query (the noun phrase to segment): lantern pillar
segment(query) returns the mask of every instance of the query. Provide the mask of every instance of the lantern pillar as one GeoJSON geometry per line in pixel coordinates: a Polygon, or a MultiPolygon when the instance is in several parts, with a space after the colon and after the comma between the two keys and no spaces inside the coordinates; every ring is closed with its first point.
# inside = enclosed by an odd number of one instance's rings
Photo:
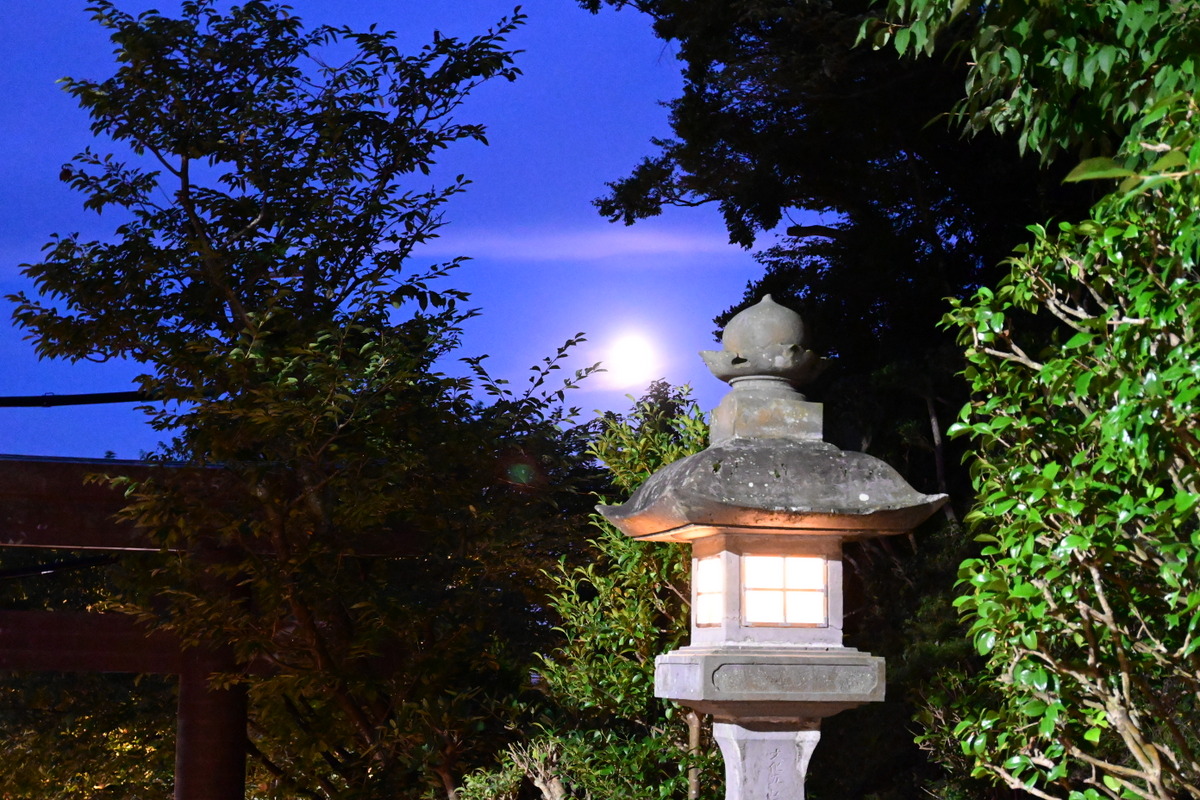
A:
{"type": "Polygon", "coordinates": [[[809,720],[714,722],[713,731],[726,763],[726,800],[804,800],[804,781],[809,761],[820,737],[820,719],[809,720]]]}

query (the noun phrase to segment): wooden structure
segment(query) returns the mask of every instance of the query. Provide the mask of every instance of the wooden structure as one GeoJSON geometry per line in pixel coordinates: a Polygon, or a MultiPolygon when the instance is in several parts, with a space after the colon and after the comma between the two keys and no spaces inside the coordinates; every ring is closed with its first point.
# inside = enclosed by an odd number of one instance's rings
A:
{"type": "MultiPolygon", "coordinates": [[[[179,675],[176,756],[175,800],[240,800],[244,799],[247,703],[244,689],[213,690],[208,687],[211,674],[237,670],[230,652],[181,647],[172,636],[140,627],[132,619],[118,615],[58,612],[0,611],[0,670],[163,673],[179,675]]],[[[120,493],[103,484],[85,483],[85,476],[95,473],[141,475],[151,468],[139,462],[0,456],[0,546],[99,551],[156,550],[160,548],[143,537],[132,525],[116,523],[112,517],[124,504],[120,493]]]]}

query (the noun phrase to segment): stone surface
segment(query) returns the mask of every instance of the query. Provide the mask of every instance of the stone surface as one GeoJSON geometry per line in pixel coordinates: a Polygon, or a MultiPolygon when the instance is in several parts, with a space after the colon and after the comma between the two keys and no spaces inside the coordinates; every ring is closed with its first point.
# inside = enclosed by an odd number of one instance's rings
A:
{"type": "Polygon", "coordinates": [[[733,438],[795,439],[801,441],[820,441],[823,433],[823,408],[821,404],[809,402],[782,379],[747,381],[728,394],[712,413],[710,424],[710,441],[717,445],[733,438]]]}
{"type": "Polygon", "coordinates": [[[799,314],[775,303],[767,294],[759,303],[735,315],[727,324],[722,335],[722,351],[701,351],[701,356],[715,376],[726,382],[735,383],[747,378],[776,377],[784,379],[791,384],[800,385],[814,378],[825,366],[824,360],[804,348],[805,332],[804,325],[799,314]]]}
{"type": "Polygon", "coordinates": [[[788,308],[775,303],[771,295],[767,293],[758,303],[745,309],[730,319],[722,333],[723,349],[737,353],[748,353],[773,347],[790,345],[803,346],[806,341],[806,328],[800,315],[788,308]]]}
{"type": "Polygon", "coordinates": [[[804,780],[809,761],[820,737],[817,720],[793,721],[780,724],[763,721],[744,720],[740,722],[714,722],[714,736],[721,750],[725,763],[726,785],[726,800],[801,800],[805,797],[804,780]]]}
{"type": "Polygon", "coordinates": [[[822,718],[856,706],[885,699],[885,664],[883,659],[849,648],[827,648],[684,647],[656,658],[655,696],[669,698],[719,718],[767,717],[776,719],[795,718],[822,718]]]}
{"type": "Polygon", "coordinates": [[[822,440],[822,405],[808,402],[793,386],[812,376],[818,358],[802,348],[804,329],[800,316],[767,298],[729,321],[723,336],[724,349],[703,354],[716,374],[734,387],[713,413],[710,448],[660,469],[623,505],[597,507],[606,518],[626,534],[639,539],[687,541],[710,533],[694,526],[771,530],[792,534],[810,532],[838,532],[844,536],[898,533],[913,529],[946,501],[945,495],[925,495],[915,491],[892,467],[865,453],[843,451],[822,440]]]}
{"type": "Polygon", "coordinates": [[[829,698],[866,697],[872,699],[881,691],[880,670],[873,664],[779,664],[727,663],[720,666],[712,673],[712,683],[718,692],[729,695],[753,698],[768,695],[775,696],[829,698]]]}
{"type": "Polygon", "coordinates": [[[788,439],[751,439],[735,438],[673,463],[655,473],[625,504],[597,508],[607,519],[626,534],[638,539],[688,541],[708,532],[688,530],[692,526],[771,530],[791,534],[836,532],[844,536],[889,534],[909,531],[945,503],[946,495],[925,495],[915,491],[891,466],[867,454],[843,451],[825,442],[788,439]]]}
{"type": "Polygon", "coordinates": [[[654,694],[714,716],[714,732],[726,761],[727,800],[791,800],[804,797],[804,775],[819,737],[819,719],[885,697],[885,660],[842,646],[841,543],[846,538],[906,533],[934,513],[948,498],[916,492],[892,467],[865,453],[845,452],[822,440],[822,405],[809,402],[794,388],[818,374],[823,361],[804,347],[804,326],[798,315],[767,298],[731,319],[722,338],[723,350],[702,353],[712,372],[733,387],[712,415],[710,448],[660,469],[623,505],[597,507],[623,533],[638,539],[694,543],[695,558],[716,558],[719,571],[703,594],[707,602],[703,625],[692,624],[692,645],[657,657],[654,694]],[[777,577],[749,577],[750,556],[824,558],[826,568],[824,589],[814,589],[801,578],[777,577]],[[824,592],[825,615],[776,613],[747,616],[743,606],[750,591],[758,603],[809,602],[815,591],[824,592]]]}

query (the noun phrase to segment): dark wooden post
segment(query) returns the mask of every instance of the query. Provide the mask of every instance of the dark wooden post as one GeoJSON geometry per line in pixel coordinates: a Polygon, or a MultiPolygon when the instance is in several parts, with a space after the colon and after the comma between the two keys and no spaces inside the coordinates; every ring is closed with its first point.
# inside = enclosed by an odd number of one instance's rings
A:
{"type": "Polygon", "coordinates": [[[245,790],[246,756],[247,694],[244,685],[217,689],[210,686],[212,673],[236,671],[236,665],[229,651],[185,650],[179,682],[174,800],[242,800],[245,790]]]}

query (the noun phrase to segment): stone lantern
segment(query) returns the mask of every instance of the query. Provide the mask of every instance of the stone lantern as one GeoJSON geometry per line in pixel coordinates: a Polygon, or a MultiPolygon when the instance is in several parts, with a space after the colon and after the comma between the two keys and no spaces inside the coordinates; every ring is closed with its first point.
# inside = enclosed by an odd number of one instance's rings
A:
{"type": "Polygon", "coordinates": [[[654,694],[714,716],[714,732],[726,764],[727,800],[791,800],[802,797],[807,763],[818,740],[820,719],[859,705],[884,699],[884,659],[843,646],[842,541],[908,532],[945,504],[946,495],[920,495],[889,465],[864,453],[843,451],[822,440],[822,405],[809,402],[794,388],[815,377],[824,362],[804,347],[804,328],[800,316],[766,298],[729,321],[722,338],[723,350],[701,353],[713,373],[733,387],[711,416],[711,447],[657,471],[624,505],[599,507],[608,520],[632,538],[692,544],[691,645],[657,657],[654,694]]]}

